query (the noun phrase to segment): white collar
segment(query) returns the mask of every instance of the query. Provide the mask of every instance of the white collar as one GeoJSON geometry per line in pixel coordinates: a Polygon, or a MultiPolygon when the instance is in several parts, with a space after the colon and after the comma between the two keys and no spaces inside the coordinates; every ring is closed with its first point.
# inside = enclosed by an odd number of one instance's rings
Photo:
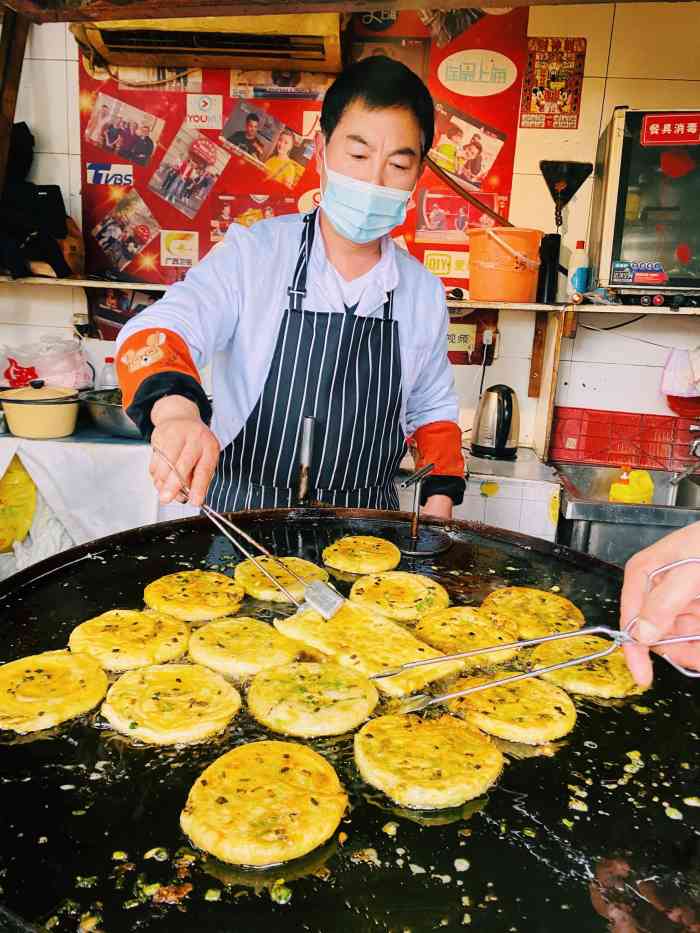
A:
{"type": "MultiPolygon", "coordinates": [[[[344,312],[345,308],[339,284],[333,267],[328,258],[320,225],[320,210],[315,219],[315,235],[307,274],[308,308],[312,310],[323,310],[313,305],[313,294],[317,293],[324,298],[331,310],[344,312]]],[[[380,240],[381,257],[373,268],[369,270],[370,276],[355,313],[360,316],[369,316],[385,303],[389,294],[398,285],[399,277],[396,259],[396,247],[391,237],[387,235],[380,240]]]]}

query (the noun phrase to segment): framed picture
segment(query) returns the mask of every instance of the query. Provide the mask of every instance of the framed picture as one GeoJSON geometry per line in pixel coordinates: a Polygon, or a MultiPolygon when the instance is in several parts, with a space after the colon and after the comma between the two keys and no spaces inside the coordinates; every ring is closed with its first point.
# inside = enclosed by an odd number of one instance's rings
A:
{"type": "Polygon", "coordinates": [[[230,158],[230,154],[196,129],[192,129],[183,123],[149,183],[150,189],[189,218],[194,218],[211,191],[230,158]]]}
{"type": "Polygon", "coordinates": [[[372,56],[384,56],[402,62],[424,80],[427,80],[430,48],[430,41],[426,38],[401,38],[393,37],[374,38],[353,42],[351,48],[351,55],[352,61],[359,61],[372,56]]]}
{"type": "Polygon", "coordinates": [[[110,212],[97,223],[91,232],[100,247],[109,260],[110,267],[121,272],[150,242],[161,231],[158,223],[143,199],[135,189],[131,189],[119,199],[110,212]]]}
{"type": "Polygon", "coordinates": [[[275,181],[289,189],[295,188],[301,179],[314,152],[313,140],[297,133],[267,111],[246,100],[236,104],[230,114],[222,132],[222,141],[262,171],[268,180],[275,181]]]}
{"type": "Polygon", "coordinates": [[[429,154],[436,164],[460,185],[468,190],[479,190],[495,161],[507,137],[505,133],[489,126],[484,122],[440,101],[435,102],[435,134],[433,147],[429,154]]]}
{"type": "Polygon", "coordinates": [[[139,165],[147,165],[152,157],[164,126],[164,120],[102,92],[97,95],[95,104],[84,134],[86,141],[108,153],[139,165]]]}

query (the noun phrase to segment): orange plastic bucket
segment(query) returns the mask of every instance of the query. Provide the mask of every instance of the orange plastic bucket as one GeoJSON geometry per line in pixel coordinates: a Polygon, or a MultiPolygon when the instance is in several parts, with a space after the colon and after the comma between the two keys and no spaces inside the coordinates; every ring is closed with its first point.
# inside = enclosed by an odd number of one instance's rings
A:
{"type": "Polygon", "coordinates": [[[539,250],[543,231],[510,227],[476,228],[469,231],[470,254],[469,273],[469,296],[473,300],[519,302],[534,302],[536,298],[538,277],[540,263],[539,250]]]}

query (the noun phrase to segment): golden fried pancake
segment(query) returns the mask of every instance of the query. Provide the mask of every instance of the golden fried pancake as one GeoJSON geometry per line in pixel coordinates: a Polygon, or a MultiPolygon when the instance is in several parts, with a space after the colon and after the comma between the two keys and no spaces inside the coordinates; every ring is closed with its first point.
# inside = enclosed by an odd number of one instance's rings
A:
{"type": "MultiPolygon", "coordinates": [[[[377,614],[372,614],[350,602],[346,602],[335,616],[327,620],[313,610],[300,611],[287,618],[274,620],[275,627],[284,634],[317,649],[346,667],[353,668],[368,677],[407,662],[441,657],[440,653],[419,640],[400,625],[377,614]]],[[[460,662],[446,662],[417,668],[375,682],[379,690],[392,696],[401,696],[462,669],[460,662]]]]}
{"type": "Polygon", "coordinates": [[[526,639],[580,629],[586,620],[581,611],[569,600],[553,592],[526,587],[505,587],[493,591],[482,603],[482,609],[492,611],[516,624],[520,639],[526,639]]]}
{"type": "MultiPolygon", "coordinates": [[[[560,738],[572,730],[576,721],[575,706],[567,694],[560,688],[536,678],[532,678],[478,692],[449,701],[448,709],[489,734],[513,742],[537,745],[560,738]]],[[[480,675],[460,679],[454,687],[454,691],[468,688],[492,680],[494,675],[480,675]]],[[[514,670],[502,670],[497,674],[499,678],[517,674],[514,670]]]]}
{"type": "Polygon", "coordinates": [[[226,862],[243,865],[261,866],[284,862],[306,855],[327,840],[335,831],[346,809],[347,797],[332,766],[320,755],[304,745],[281,741],[260,741],[239,746],[216,760],[205,770],[192,787],[180,819],[181,827],[195,845],[226,862]]]}
{"type": "Polygon", "coordinates": [[[0,730],[10,730],[23,734],[47,729],[88,712],[102,700],[107,690],[107,677],[97,661],[85,654],[73,653],[66,650],[44,652],[0,665],[0,730]]]}
{"type": "Polygon", "coordinates": [[[470,725],[449,715],[423,720],[418,715],[382,715],[366,723],[355,736],[354,745],[355,760],[363,779],[403,806],[421,809],[438,809],[458,806],[468,800],[479,796],[496,781],[503,767],[503,756],[489,738],[470,725]]]}
{"type": "MultiPolygon", "coordinates": [[[[542,678],[563,688],[572,693],[603,698],[619,698],[643,692],[645,688],[639,686],[634,680],[627,666],[622,649],[618,648],[607,656],[567,668],[543,674],[542,678]]],[[[562,639],[537,646],[532,650],[530,667],[533,669],[569,660],[598,651],[610,646],[610,641],[594,636],[578,636],[570,639],[562,639]]]]}
{"type": "Polygon", "coordinates": [[[229,677],[242,680],[252,676],[265,669],[285,664],[294,660],[305,648],[300,643],[282,635],[271,625],[258,619],[241,616],[221,619],[206,624],[192,633],[189,644],[189,655],[191,659],[229,677]]]}
{"type": "Polygon", "coordinates": [[[69,649],[91,655],[107,670],[119,672],[156,663],[162,663],[180,658],[186,652],[189,635],[189,630],[185,623],[165,614],[151,610],[137,611],[116,609],[104,613],[80,624],[71,633],[69,639],[69,649]]]}
{"type": "Polygon", "coordinates": [[[178,572],[164,576],[147,585],[144,594],[144,602],[151,608],[185,621],[206,621],[234,614],[238,609],[245,595],[242,587],[231,577],[217,572],[196,570],[178,572]]]}
{"type": "MultiPolygon", "coordinates": [[[[236,565],[234,573],[236,582],[244,589],[247,594],[259,600],[289,603],[287,597],[248,559],[236,565]]],[[[304,598],[304,585],[298,581],[276,561],[263,555],[255,559],[275,578],[280,582],[291,595],[301,602],[304,598]]],[[[307,583],[317,580],[328,581],[328,572],[308,561],[295,557],[283,557],[278,560],[307,583]]]]}
{"type": "Polygon", "coordinates": [[[369,680],[357,672],[330,661],[324,664],[312,663],[293,663],[263,671],[254,678],[247,694],[248,709],[256,720],[276,732],[303,737],[339,735],[354,729],[367,719],[378,702],[377,690],[369,680]]]}
{"type": "MultiPolygon", "coordinates": [[[[515,625],[499,613],[493,613],[472,607],[455,606],[427,613],[421,617],[416,627],[416,633],[418,637],[447,654],[457,653],[494,645],[511,643],[517,639],[517,630],[515,625]]],[[[465,668],[470,670],[475,668],[503,663],[515,656],[517,649],[512,648],[473,656],[462,661],[465,668]]]]}
{"type": "Polygon", "coordinates": [[[353,584],[349,598],[371,612],[377,612],[389,618],[399,621],[412,621],[429,611],[447,607],[450,601],[447,592],[440,584],[428,577],[421,574],[398,571],[391,571],[364,577],[353,584]]]}
{"type": "Polygon", "coordinates": [[[396,545],[384,539],[372,536],[359,535],[342,537],[324,549],[322,556],[324,564],[341,571],[358,574],[367,574],[378,573],[394,569],[399,563],[402,555],[396,545]]]}
{"type": "Polygon", "coordinates": [[[183,744],[197,742],[222,731],[239,710],[241,702],[238,692],[219,675],[199,665],[187,664],[169,664],[146,667],[124,673],[110,688],[101,710],[103,715],[116,730],[140,741],[161,745],[183,744]]]}

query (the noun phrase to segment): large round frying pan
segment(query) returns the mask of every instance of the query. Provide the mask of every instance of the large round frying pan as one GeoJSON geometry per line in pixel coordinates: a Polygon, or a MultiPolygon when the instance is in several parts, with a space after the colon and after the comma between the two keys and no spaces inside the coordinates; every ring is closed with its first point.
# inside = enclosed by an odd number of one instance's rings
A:
{"type": "MultiPolygon", "coordinates": [[[[0,930],[155,930],[170,933],[284,931],[413,931],[474,929],[489,931],[593,933],[607,929],[653,931],[698,929],[700,811],[692,807],[700,793],[700,709],[698,687],[660,664],[654,689],[642,697],[606,705],[578,700],[578,726],[551,756],[522,757],[523,748],[509,748],[509,763],[498,786],[485,798],[456,811],[433,813],[402,812],[360,781],[353,765],[351,736],[309,743],[334,764],[350,793],[352,807],[336,838],[307,859],[266,873],[243,872],[185,851],[178,817],[193,780],[213,759],[234,746],[267,735],[243,712],[222,738],[194,747],[165,750],[133,745],[109,731],[95,714],[48,733],[23,738],[0,733],[0,930]]],[[[1,585],[2,661],[65,645],[70,631],[79,621],[112,607],[140,607],[144,584],[177,568],[229,568],[238,560],[229,543],[201,518],[134,530],[65,552],[20,573],[1,585]]],[[[616,624],[621,573],[609,565],[545,542],[466,523],[446,524],[454,544],[438,558],[403,561],[404,568],[429,574],[447,586],[455,603],[475,604],[494,588],[508,583],[558,589],[581,607],[590,623],[616,624]]],[[[371,533],[391,538],[408,524],[405,514],[312,509],[251,512],[237,516],[242,526],[279,554],[294,554],[319,562],[322,547],[342,534],[371,533]]],[[[252,602],[243,609],[270,620],[273,607],[252,602]]]]}

